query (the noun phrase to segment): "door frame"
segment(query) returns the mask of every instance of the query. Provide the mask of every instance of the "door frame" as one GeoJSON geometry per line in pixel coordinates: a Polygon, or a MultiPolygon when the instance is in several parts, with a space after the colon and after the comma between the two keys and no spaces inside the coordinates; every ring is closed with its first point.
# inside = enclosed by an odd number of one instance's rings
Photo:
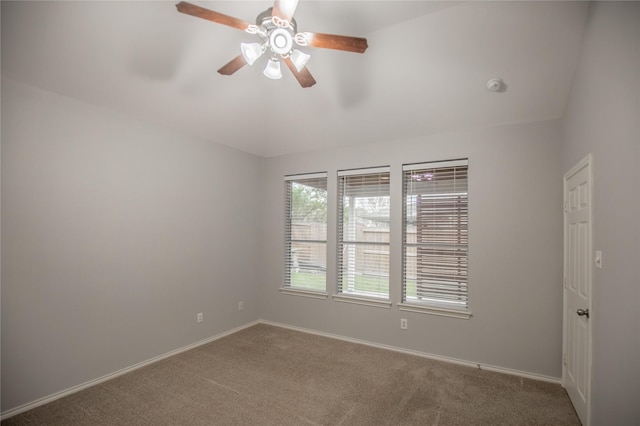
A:
{"type": "MultiPolygon", "coordinates": [[[[565,173],[563,180],[563,331],[562,374],[562,386],[566,389],[567,373],[567,368],[566,361],[568,340],[567,333],[568,316],[576,314],[567,310],[567,290],[566,283],[568,272],[568,260],[567,251],[568,247],[567,204],[567,184],[569,179],[579,171],[586,167],[588,170],[587,174],[588,178],[588,198],[589,202],[588,211],[589,220],[587,242],[587,251],[590,261],[589,263],[587,283],[588,289],[588,308],[590,313],[593,313],[593,271],[594,273],[593,250],[593,161],[591,152],[565,173]]],[[[592,365],[593,343],[593,323],[594,319],[589,318],[588,337],[587,371],[588,373],[586,407],[587,415],[585,426],[591,426],[592,386],[593,367],[592,365]]]]}

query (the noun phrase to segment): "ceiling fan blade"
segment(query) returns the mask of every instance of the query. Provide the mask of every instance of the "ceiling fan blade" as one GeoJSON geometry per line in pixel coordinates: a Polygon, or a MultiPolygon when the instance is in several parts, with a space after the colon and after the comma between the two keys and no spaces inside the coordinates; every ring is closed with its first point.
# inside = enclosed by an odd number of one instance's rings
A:
{"type": "Polygon", "coordinates": [[[367,40],[364,38],[336,35],[310,32],[304,32],[307,40],[307,45],[320,48],[325,48],[360,53],[364,53],[368,46],[367,40]]]}
{"type": "Polygon", "coordinates": [[[272,12],[272,16],[276,16],[287,21],[291,21],[297,7],[298,0],[274,0],[274,4],[272,12]]]}
{"type": "Polygon", "coordinates": [[[307,68],[305,66],[299,73],[297,70],[291,59],[288,57],[284,59],[286,64],[291,71],[294,75],[302,87],[305,88],[312,86],[317,83],[307,68]]]}
{"type": "Polygon", "coordinates": [[[251,24],[243,20],[219,13],[187,2],[182,1],[176,5],[178,11],[185,14],[190,15],[235,28],[245,31],[251,24]]]}
{"type": "Polygon", "coordinates": [[[218,70],[217,72],[223,75],[231,75],[237,71],[245,65],[247,64],[242,54],[240,54],[218,70]]]}

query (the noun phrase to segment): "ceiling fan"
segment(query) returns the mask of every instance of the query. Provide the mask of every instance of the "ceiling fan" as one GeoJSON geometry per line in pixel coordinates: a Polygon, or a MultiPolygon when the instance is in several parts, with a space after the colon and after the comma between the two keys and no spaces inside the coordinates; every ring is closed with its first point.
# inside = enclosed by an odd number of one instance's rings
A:
{"type": "Polygon", "coordinates": [[[176,5],[178,11],[183,13],[242,30],[259,37],[260,42],[254,43],[241,43],[241,54],[219,69],[218,73],[225,75],[231,75],[247,64],[252,65],[263,53],[268,53],[270,57],[263,72],[265,76],[274,79],[281,79],[280,60],[285,63],[302,87],[312,87],[316,82],[306,66],[310,55],[294,48],[294,43],[300,46],[306,46],[339,50],[358,53],[364,53],[368,46],[366,38],[308,32],[297,32],[297,24],[293,16],[299,0],[274,0],[274,6],[261,13],[257,16],[255,24],[201,7],[197,5],[182,1],[176,5]]]}

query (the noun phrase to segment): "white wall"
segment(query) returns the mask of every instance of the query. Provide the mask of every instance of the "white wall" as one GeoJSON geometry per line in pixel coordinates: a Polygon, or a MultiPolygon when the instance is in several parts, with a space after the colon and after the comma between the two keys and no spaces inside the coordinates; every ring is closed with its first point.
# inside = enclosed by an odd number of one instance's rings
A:
{"type": "Polygon", "coordinates": [[[594,269],[593,282],[593,312],[590,320],[593,328],[593,350],[592,413],[594,425],[640,425],[640,280],[638,272],[640,257],[640,2],[603,2],[592,4],[586,27],[581,55],[570,96],[563,128],[563,144],[562,167],[565,172],[589,153],[593,153],[593,176],[594,206],[593,235],[594,249],[603,251],[603,269],[594,269]]]}
{"type": "Polygon", "coordinates": [[[204,141],[194,140],[149,127],[112,112],[2,79],[2,412],[119,370],[257,319],[257,276],[252,266],[258,259],[254,241],[260,230],[254,220],[257,204],[261,159],[204,141]],[[204,313],[204,322],[196,325],[197,312],[204,313]],[[238,312],[237,303],[244,300],[244,311],[238,312]]]}
{"type": "Polygon", "coordinates": [[[555,378],[561,377],[562,304],[562,175],[560,168],[559,122],[549,122],[454,133],[379,144],[265,159],[264,226],[260,303],[261,317],[267,320],[368,341],[555,378]],[[399,302],[401,273],[401,164],[456,158],[469,157],[470,196],[470,274],[469,283],[471,319],[465,320],[399,311],[396,305],[389,309],[350,304],[281,294],[278,290],[283,284],[284,212],[284,174],[327,171],[329,175],[328,262],[328,284],[330,294],[335,290],[336,171],[342,169],[388,165],[392,168],[392,204],[391,281],[393,302],[399,302]],[[400,331],[400,318],[408,318],[408,330],[400,331]]]}

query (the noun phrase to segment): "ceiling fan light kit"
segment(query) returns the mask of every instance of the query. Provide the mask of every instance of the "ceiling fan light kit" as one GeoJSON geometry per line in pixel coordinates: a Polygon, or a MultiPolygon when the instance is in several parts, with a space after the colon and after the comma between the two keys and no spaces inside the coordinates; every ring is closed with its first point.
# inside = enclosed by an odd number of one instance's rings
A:
{"type": "Polygon", "coordinates": [[[269,45],[272,51],[273,52],[280,55],[288,55],[292,49],[293,43],[293,39],[290,33],[284,28],[277,28],[269,33],[269,45]]]}
{"type": "Polygon", "coordinates": [[[242,55],[248,65],[253,65],[254,62],[263,54],[265,50],[264,46],[258,43],[241,43],[241,49],[242,55]]]}
{"type": "Polygon", "coordinates": [[[263,71],[263,75],[271,79],[278,79],[282,78],[281,68],[279,60],[276,58],[270,58],[266,66],[263,71]]]}
{"type": "Polygon", "coordinates": [[[242,30],[260,38],[260,42],[248,43],[240,43],[241,54],[218,70],[220,74],[231,75],[246,64],[253,65],[268,49],[271,54],[262,74],[271,79],[277,79],[282,78],[281,61],[285,63],[302,87],[310,87],[317,83],[306,67],[310,58],[309,54],[293,48],[294,44],[319,48],[325,48],[360,53],[364,53],[368,46],[366,39],[357,37],[305,32],[297,33],[297,24],[293,16],[299,0],[274,0],[274,6],[259,14],[254,24],[229,16],[186,2],[181,2],[176,5],[178,11],[183,13],[242,30]]]}
{"type": "Polygon", "coordinates": [[[291,59],[297,70],[299,73],[305,67],[310,58],[310,55],[303,52],[297,49],[293,49],[293,50],[290,55],[291,59]]]}

